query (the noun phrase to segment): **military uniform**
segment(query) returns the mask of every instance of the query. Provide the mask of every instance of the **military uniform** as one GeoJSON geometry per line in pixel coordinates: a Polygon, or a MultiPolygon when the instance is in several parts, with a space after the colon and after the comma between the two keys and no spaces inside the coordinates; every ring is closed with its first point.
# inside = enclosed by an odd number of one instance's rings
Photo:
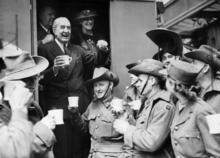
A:
{"type": "Polygon", "coordinates": [[[171,128],[171,138],[172,144],[176,157],[177,158],[186,158],[190,157],[197,158],[207,158],[211,156],[216,157],[216,156],[220,157],[220,134],[215,135],[209,134],[209,129],[205,116],[215,114],[214,110],[207,104],[203,101],[202,100],[199,100],[195,101],[190,101],[186,104],[185,108],[182,109],[178,106],[177,106],[174,119],[173,120],[171,128]]]}
{"type": "Polygon", "coordinates": [[[165,146],[169,148],[169,144],[170,143],[166,143],[166,141],[169,137],[170,129],[171,122],[174,114],[175,109],[174,105],[170,103],[170,96],[168,92],[164,91],[158,91],[152,98],[146,101],[145,101],[144,105],[143,110],[139,111],[139,113],[136,120],[136,126],[129,126],[129,127],[126,131],[124,137],[124,141],[125,145],[127,145],[135,149],[134,154],[135,152],[135,158],[164,158],[168,157],[167,154],[169,154],[169,149],[167,150],[165,146]]]}
{"type": "Polygon", "coordinates": [[[10,111],[5,105],[1,104],[0,107],[0,135],[0,157],[5,158],[13,158],[17,157],[28,158],[30,157],[32,142],[32,124],[29,122],[26,114],[20,110],[14,110],[12,114],[12,116],[9,115],[11,115],[10,111]],[[10,122],[6,124],[5,121],[9,117],[7,116],[11,117],[10,122]]]}
{"type": "Polygon", "coordinates": [[[214,79],[214,80],[208,90],[206,90],[206,91],[203,95],[202,97],[204,101],[214,109],[216,113],[220,114],[220,103],[219,105],[220,101],[220,80],[218,79],[214,79]]]}
{"type": "MultiPolygon", "coordinates": [[[[72,119],[74,124],[78,125],[81,131],[85,131],[86,132],[89,128],[89,132],[91,135],[91,146],[89,158],[100,158],[113,157],[117,158],[132,157],[132,150],[128,147],[124,146],[123,140],[123,136],[114,130],[113,125],[114,122],[116,118],[112,113],[112,108],[110,105],[110,103],[112,99],[117,99],[112,96],[110,98],[105,101],[105,103],[102,103],[101,101],[97,99],[93,100],[84,114],[83,114],[81,118],[80,115],[73,115],[72,119]]],[[[132,116],[130,115],[128,119],[128,123],[129,122],[132,124],[136,123],[135,122],[132,116]]]]}

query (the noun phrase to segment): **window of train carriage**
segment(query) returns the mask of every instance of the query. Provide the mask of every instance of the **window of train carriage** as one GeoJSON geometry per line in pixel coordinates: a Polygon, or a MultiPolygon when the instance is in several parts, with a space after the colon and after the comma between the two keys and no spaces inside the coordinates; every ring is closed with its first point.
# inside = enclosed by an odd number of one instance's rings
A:
{"type": "Polygon", "coordinates": [[[42,0],[37,0],[37,13],[38,17],[37,20],[38,25],[40,20],[39,18],[40,12],[44,6],[50,6],[54,8],[56,13],[56,18],[59,17],[65,17],[69,19],[71,23],[72,28],[72,32],[71,43],[74,44],[80,44],[79,39],[77,32],[82,31],[80,23],[80,20],[76,20],[76,18],[77,14],[84,10],[85,11],[91,12],[95,12],[96,16],[92,17],[94,18],[94,25],[92,29],[92,31],[94,36],[94,40],[100,39],[101,38],[105,39],[108,43],[109,47],[110,46],[110,42],[109,17],[109,0],[46,0],[48,1],[42,0]]]}

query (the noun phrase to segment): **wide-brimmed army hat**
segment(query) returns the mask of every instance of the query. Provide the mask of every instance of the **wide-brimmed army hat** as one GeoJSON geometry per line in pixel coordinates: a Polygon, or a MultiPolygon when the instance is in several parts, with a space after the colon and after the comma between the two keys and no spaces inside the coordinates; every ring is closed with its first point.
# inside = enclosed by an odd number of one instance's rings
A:
{"type": "Polygon", "coordinates": [[[156,60],[152,59],[144,59],[142,63],[134,67],[128,71],[128,72],[137,76],[141,74],[145,74],[150,75],[157,77],[162,78],[165,76],[159,73],[159,71],[163,69],[163,63],[160,62],[156,60]]]}
{"type": "Polygon", "coordinates": [[[169,65],[168,69],[164,69],[158,72],[164,75],[168,76],[174,80],[180,82],[181,84],[188,85],[194,85],[197,77],[199,73],[199,69],[192,65],[192,64],[185,62],[177,60],[174,60],[170,62],[170,67],[169,65]]]}
{"type": "Polygon", "coordinates": [[[33,76],[43,71],[48,67],[49,63],[44,57],[38,56],[32,56],[27,52],[28,53],[23,53],[17,56],[11,57],[6,57],[4,60],[5,66],[6,64],[5,74],[6,76],[0,80],[1,81],[5,81],[21,79],[33,76]]]}
{"type": "Polygon", "coordinates": [[[96,11],[88,10],[84,10],[80,12],[75,16],[75,18],[73,19],[78,20],[82,20],[87,18],[96,17],[98,15],[96,11]]]}
{"type": "Polygon", "coordinates": [[[7,41],[0,39],[0,58],[8,57],[17,56],[24,53],[28,53],[27,52],[22,50],[13,44],[7,41]]]}
{"type": "Polygon", "coordinates": [[[115,74],[109,70],[103,67],[99,67],[101,68],[95,68],[93,75],[93,78],[83,83],[86,85],[91,85],[96,82],[100,81],[104,81],[105,80],[113,82],[114,86],[114,87],[118,85],[119,81],[119,77],[115,74]]]}
{"type": "Polygon", "coordinates": [[[141,59],[136,62],[131,63],[126,65],[126,68],[129,69],[133,68],[133,67],[138,65],[142,63],[143,60],[141,59]]]}
{"type": "Polygon", "coordinates": [[[218,70],[220,69],[220,52],[218,51],[214,48],[210,46],[206,45],[201,45],[200,48],[190,52],[186,53],[185,56],[189,58],[198,60],[210,65],[213,69],[218,70]]]}
{"type": "Polygon", "coordinates": [[[164,52],[167,52],[173,55],[178,56],[182,56],[182,54],[183,46],[181,37],[176,33],[172,31],[162,28],[156,28],[158,29],[154,29],[147,32],[146,35],[160,48],[164,50],[164,52]]]}

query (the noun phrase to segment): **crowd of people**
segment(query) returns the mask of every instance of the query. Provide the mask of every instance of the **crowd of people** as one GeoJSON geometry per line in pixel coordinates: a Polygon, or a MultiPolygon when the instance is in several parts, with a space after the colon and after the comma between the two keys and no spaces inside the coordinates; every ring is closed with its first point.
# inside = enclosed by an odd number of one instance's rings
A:
{"type": "Polygon", "coordinates": [[[66,17],[56,17],[56,11],[51,7],[45,6],[39,11],[38,36],[38,56],[33,56],[14,45],[2,40],[0,44],[0,67],[6,76],[0,79],[1,86],[0,105],[0,157],[8,158],[93,158],[220,158],[220,133],[211,133],[205,116],[220,114],[220,91],[219,86],[220,52],[207,45],[202,45],[199,49],[187,50],[183,47],[182,39],[177,33],[161,28],[150,30],[145,34],[161,49],[150,59],[140,59],[126,65],[131,79],[130,85],[126,87],[123,99],[119,99],[114,93],[114,87],[120,84],[118,75],[110,70],[110,51],[107,41],[99,34],[93,31],[94,19],[98,15],[95,11],[83,10],[73,17],[76,23],[74,27],[66,17]],[[56,116],[48,112],[57,109],[63,109],[63,124],[57,125],[56,116]],[[78,106],[71,106],[67,97],[79,97],[78,106]],[[39,103],[35,101],[33,95],[38,84],[40,85],[39,92],[39,103]],[[120,110],[114,106],[122,106],[120,110]]]}

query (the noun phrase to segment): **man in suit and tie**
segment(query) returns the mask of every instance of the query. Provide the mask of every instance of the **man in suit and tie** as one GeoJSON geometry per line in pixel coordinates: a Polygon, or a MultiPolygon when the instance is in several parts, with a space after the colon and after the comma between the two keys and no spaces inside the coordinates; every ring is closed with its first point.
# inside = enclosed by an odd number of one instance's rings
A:
{"type": "Polygon", "coordinates": [[[56,158],[84,157],[80,155],[75,155],[78,153],[85,153],[87,152],[81,148],[87,148],[81,146],[87,144],[84,136],[80,136],[71,124],[70,117],[70,113],[67,108],[68,106],[68,96],[79,96],[79,112],[82,114],[86,109],[89,104],[89,100],[87,94],[83,85],[85,75],[90,75],[93,73],[94,59],[94,55],[87,53],[80,47],[75,45],[71,45],[69,42],[71,34],[71,27],[70,23],[68,19],[63,17],[55,19],[53,26],[53,31],[55,35],[55,40],[46,44],[38,46],[38,51],[39,55],[45,57],[49,62],[49,66],[43,73],[44,77],[41,81],[41,84],[45,86],[46,96],[46,106],[47,110],[56,109],[63,109],[64,113],[64,125],[58,126],[54,132],[57,138],[57,142],[54,147],[54,153],[56,158]],[[68,62],[64,60],[67,58],[68,62]]]}
{"type": "Polygon", "coordinates": [[[42,44],[45,44],[54,40],[54,36],[53,36],[51,31],[52,27],[55,17],[55,10],[50,6],[43,6],[39,11],[39,22],[37,26],[37,36],[38,46],[42,44]]]}

